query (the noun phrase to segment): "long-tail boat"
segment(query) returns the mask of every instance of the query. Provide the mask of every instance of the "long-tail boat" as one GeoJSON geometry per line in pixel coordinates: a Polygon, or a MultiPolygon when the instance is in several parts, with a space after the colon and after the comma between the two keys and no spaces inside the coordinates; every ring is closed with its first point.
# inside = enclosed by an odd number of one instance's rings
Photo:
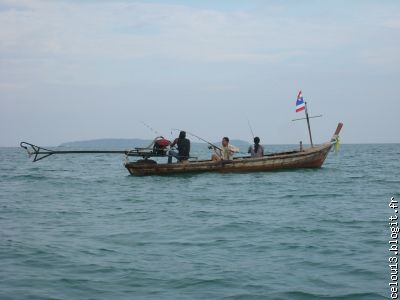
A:
{"type": "Polygon", "coordinates": [[[286,152],[280,152],[269,154],[257,158],[247,157],[238,157],[231,160],[222,160],[218,161],[206,160],[187,161],[182,163],[175,163],[171,164],[165,163],[161,164],[147,158],[132,162],[124,163],[131,175],[145,176],[143,175],[157,175],[178,174],[191,173],[214,172],[219,172],[223,173],[230,172],[253,172],[268,171],[286,169],[311,168],[320,168],[323,164],[329,152],[334,144],[338,143],[339,134],[343,125],[342,123],[339,123],[333,136],[329,142],[317,146],[313,146],[304,149],[301,147],[297,150],[286,152]]]}
{"type": "Polygon", "coordinates": [[[160,141],[157,137],[151,146],[129,150],[51,150],[25,142],[21,142],[20,146],[28,151],[29,156],[32,157],[34,162],[55,154],[124,154],[128,157],[140,157],[135,161],[126,161],[125,166],[130,174],[139,176],[148,175],[160,175],[211,172],[251,172],[268,171],[284,169],[311,168],[320,168],[323,164],[329,152],[334,144],[338,144],[339,140],[339,134],[343,125],[339,123],[332,139],[328,142],[315,147],[312,143],[308,149],[301,146],[297,150],[267,154],[262,157],[254,158],[248,156],[238,157],[231,160],[222,160],[218,161],[206,160],[189,160],[179,163],[160,163],[149,158],[156,157],[166,157],[168,147],[158,142],[164,142],[163,137],[160,141]]]}

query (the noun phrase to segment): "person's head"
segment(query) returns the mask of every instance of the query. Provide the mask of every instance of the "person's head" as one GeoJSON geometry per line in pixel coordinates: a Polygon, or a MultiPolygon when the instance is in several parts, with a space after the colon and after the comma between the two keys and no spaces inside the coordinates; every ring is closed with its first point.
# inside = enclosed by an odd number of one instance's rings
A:
{"type": "Polygon", "coordinates": [[[259,137],[255,137],[254,140],[254,141],[255,144],[259,144],[260,142],[260,138],[259,137]]]}
{"type": "Polygon", "coordinates": [[[222,145],[225,147],[228,146],[229,142],[229,138],[227,137],[223,137],[222,141],[222,145]]]}
{"type": "Polygon", "coordinates": [[[186,132],[184,131],[180,131],[179,138],[180,139],[185,139],[186,137],[186,132]]]}

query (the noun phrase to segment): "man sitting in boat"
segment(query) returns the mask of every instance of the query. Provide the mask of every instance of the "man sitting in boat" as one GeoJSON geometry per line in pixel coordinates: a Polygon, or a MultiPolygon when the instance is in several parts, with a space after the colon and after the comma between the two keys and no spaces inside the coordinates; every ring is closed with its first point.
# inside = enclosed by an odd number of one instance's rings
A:
{"type": "Polygon", "coordinates": [[[254,140],[254,145],[250,146],[247,152],[251,154],[251,157],[263,157],[264,155],[264,149],[262,145],[260,145],[260,139],[259,137],[255,137],[254,140]]]}
{"type": "Polygon", "coordinates": [[[220,149],[214,148],[215,154],[212,155],[211,160],[215,161],[224,160],[232,160],[235,153],[239,152],[239,148],[238,148],[234,146],[229,143],[229,139],[228,137],[224,137],[222,140],[222,148],[220,149]]]}
{"type": "Polygon", "coordinates": [[[171,164],[172,162],[172,157],[175,157],[178,161],[179,162],[183,162],[188,160],[189,159],[190,147],[190,140],[186,138],[186,133],[185,131],[181,131],[178,138],[175,139],[170,146],[171,148],[177,145],[178,151],[170,150],[168,154],[168,163],[171,164]]]}

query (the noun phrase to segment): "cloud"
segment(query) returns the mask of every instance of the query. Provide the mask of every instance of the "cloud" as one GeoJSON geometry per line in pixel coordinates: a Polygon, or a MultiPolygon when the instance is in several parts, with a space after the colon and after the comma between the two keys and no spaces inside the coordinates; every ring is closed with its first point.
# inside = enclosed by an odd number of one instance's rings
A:
{"type": "Polygon", "coordinates": [[[364,50],[361,57],[364,62],[369,65],[377,67],[384,68],[387,70],[398,71],[400,63],[400,57],[399,55],[400,51],[400,47],[395,47],[391,48],[387,47],[378,46],[373,49],[364,50]]]}
{"type": "Polygon", "coordinates": [[[271,63],[300,54],[292,52],[293,48],[303,49],[308,48],[325,48],[340,44],[346,40],[344,28],[337,24],[317,24],[298,19],[273,18],[268,19],[242,12],[224,12],[172,5],[114,2],[79,3],[57,2],[23,2],[19,6],[25,5],[26,10],[8,10],[2,13],[0,21],[0,37],[2,41],[0,49],[3,56],[22,57],[74,56],[107,58],[112,57],[123,59],[139,59],[145,57],[153,57],[210,61],[242,61],[271,63]],[[282,50],[281,55],[275,53],[282,50]]]}
{"type": "Polygon", "coordinates": [[[386,20],[383,24],[385,27],[393,29],[400,29],[400,19],[396,18],[397,19],[392,19],[386,20]]]}
{"type": "MultiPolygon", "coordinates": [[[[288,14],[284,6],[276,7],[270,4],[266,5],[266,11],[275,12],[267,15],[263,13],[240,11],[206,9],[181,5],[141,2],[107,1],[81,2],[59,1],[4,1],[0,13],[0,79],[5,80],[7,84],[16,84],[6,81],[21,79],[42,80],[48,82],[64,82],[68,79],[73,82],[104,82],[99,80],[95,65],[123,64],[127,62],[164,60],[188,63],[235,63],[273,65],[277,66],[288,64],[295,59],[297,62],[308,61],[308,65],[315,59],[335,61],[335,52],[339,49],[344,49],[351,54],[369,58],[367,64],[374,59],[363,50],[359,53],[354,48],[355,43],[369,43],[369,34],[367,29],[361,26],[354,26],[348,21],[337,22],[317,16],[310,18],[288,14]]],[[[395,20],[386,20],[386,27],[396,28],[400,24],[395,20]]],[[[112,75],[104,81],[113,82],[112,75]]],[[[393,61],[393,52],[390,57],[393,61]]]]}

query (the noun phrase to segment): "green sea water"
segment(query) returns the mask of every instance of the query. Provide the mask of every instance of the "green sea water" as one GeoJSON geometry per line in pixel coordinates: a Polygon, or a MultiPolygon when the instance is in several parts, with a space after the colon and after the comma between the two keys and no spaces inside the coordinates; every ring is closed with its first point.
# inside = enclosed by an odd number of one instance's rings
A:
{"type": "MultiPolygon", "coordinates": [[[[388,205],[391,196],[400,199],[400,144],[370,145],[343,145],[339,154],[330,153],[322,169],[240,174],[205,174],[182,176],[133,177],[123,168],[123,156],[101,155],[55,156],[36,163],[30,162],[23,151],[17,148],[0,148],[0,299],[294,299],[389,299],[389,291],[388,242],[390,238],[388,219],[392,212],[388,205]]],[[[266,150],[278,150],[280,146],[272,146],[266,150]]]]}

